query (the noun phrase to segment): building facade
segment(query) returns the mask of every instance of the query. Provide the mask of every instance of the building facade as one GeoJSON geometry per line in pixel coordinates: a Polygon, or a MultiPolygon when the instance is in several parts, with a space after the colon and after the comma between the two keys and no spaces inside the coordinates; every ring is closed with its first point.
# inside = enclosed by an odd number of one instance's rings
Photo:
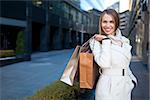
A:
{"type": "Polygon", "coordinates": [[[149,28],[150,24],[149,22],[150,18],[149,11],[148,9],[150,5],[148,0],[132,0],[130,15],[130,19],[128,25],[129,23],[129,36],[131,41],[132,39],[131,43],[133,47],[133,52],[134,52],[133,54],[138,56],[141,60],[142,58],[143,64],[144,64],[148,65],[149,51],[149,28]]]}
{"type": "Polygon", "coordinates": [[[25,51],[23,55],[28,58],[30,58],[31,53],[36,52],[55,50],[73,48],[78,44],[80,45],[85,41],[97,30],[94,23],[91,23],[94,21],[92,21],[94,16],[99,17],[99,14],[91,15],[93,14],[82,10],[80,7],[80,0],[75,0],[77,1],[71,0],[52,0],[48,1],[38,0],[26,1],[22,0],[24,1],[16,1],[18,2],[10,1],[0,1],[1,7],[1,13],[0,20],[1,30],[0,34],[1,42],[0,50],[12,50],[16,53],[16,47],[18,46],[16,42],[18,38],[17,38],[20,31],[23,35],[22,40],[23,38],[23,45],[22,47],[25,51]]]}

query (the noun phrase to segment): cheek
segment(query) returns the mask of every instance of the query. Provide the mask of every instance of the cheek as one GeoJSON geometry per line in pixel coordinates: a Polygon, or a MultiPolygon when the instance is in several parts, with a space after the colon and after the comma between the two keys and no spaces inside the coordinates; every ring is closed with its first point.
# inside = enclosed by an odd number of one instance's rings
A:
{"type": "Polygon", "coordinates": [[[114,22],[111,26],[115,29],[115,25],[114,22]]]}
{"type": "Polygon", "coordinates": [[[113,26],[113,31],[115,31],[115,26],[113,26]]]}
{"type": "Polygon", "coordinates": [[[104,28],[106,26],[103,24],[101,24],[101,28],[104,32],[104,28]]]}

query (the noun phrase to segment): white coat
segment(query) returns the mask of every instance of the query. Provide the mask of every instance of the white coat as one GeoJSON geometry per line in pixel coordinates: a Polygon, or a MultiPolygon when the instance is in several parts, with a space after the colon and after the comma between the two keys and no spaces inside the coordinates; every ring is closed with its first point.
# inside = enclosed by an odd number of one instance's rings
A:
{"type": "Polygon", "coordinates": [[[96,91],[95,100],[131,100],[131,94],[132,90],[134,87],[132,80],[137,84],[137,80],[130,70],[129,66],[131,58],[131,47],[129,43],[129,41],[126,37],[122,36],[121,32],[118,28],[115,36],[110,35],[108,36],[110,39],[103,40],[101,44],[100,42],[94,39],[90,39],[90,47],[94,56],[94,58],[96,62],[100,67],[101,70],[102,68],[102,71],[97,84],[96,87],[96,91]],[[118,43],[121,43],[121,45],[118,45],[118,43]],[[123,71],[124,69],[124,73],[123,71]]]}

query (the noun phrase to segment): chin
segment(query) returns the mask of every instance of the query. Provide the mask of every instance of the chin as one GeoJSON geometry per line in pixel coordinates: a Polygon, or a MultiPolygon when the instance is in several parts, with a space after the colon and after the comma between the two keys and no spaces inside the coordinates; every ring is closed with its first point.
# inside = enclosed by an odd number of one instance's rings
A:
{"type": "Polygon", "coordinates": [[[108,35],[110,35],[114,32],[104,32],[108,35]]]}
{"type": "Polygon", "coordinates": [[[112,33],[106,32],[104,32],[108,35],[110,35],[112,33]]]}

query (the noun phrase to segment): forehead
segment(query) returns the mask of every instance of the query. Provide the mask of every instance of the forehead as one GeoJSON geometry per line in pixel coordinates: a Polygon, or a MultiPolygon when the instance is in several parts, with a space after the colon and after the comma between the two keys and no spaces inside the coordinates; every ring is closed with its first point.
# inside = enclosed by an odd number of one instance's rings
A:
{"type": "Polygon", "coordinates": [[[104,14],[102,18],[102,20],[113,21],[114,21],[114,17],[112,15],[108,14],[104,14]]]}

